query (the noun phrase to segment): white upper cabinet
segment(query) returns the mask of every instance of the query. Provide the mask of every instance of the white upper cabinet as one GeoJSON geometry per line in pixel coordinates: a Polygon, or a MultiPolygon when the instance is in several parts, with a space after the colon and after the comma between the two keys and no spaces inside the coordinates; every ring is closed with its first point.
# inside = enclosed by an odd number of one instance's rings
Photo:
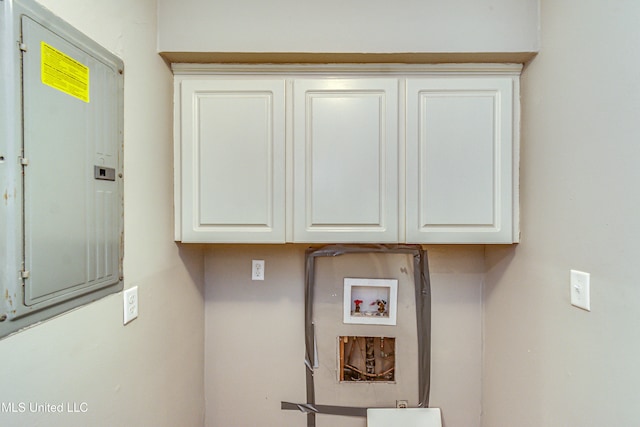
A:
{"type": "Polygon", "coordinates": [[[293,82],[293,152],[293,240],[297,242],[398,242],[398,79],[301,79],[293,82]]]}
{"type": "Polygon", "coordinates": [[[517,240],[517,232],[514,228],[514,176],[513,172],[514,122],[514,82],[512,77],[451,77],[447,78],[411,78],[407,80],[406,187],[406,241],[410,243],[511,243],[517,240]]]}
{"type": "Polygon", "coordinates": [[[176,198],[177,239],[186,242],[240,242],[285,243],[285,80],[183,80],[179,87],[180,138],[176,156],[180,158],[179,167],[176,173],[181,198],[176,198]]]}
{"type": "Polygon", "coordinates": [[[463,243],[473,244],[518,242],[519,236],[518,207],[519,65],[370,65],[266,66],[175,64],[175,197],[176,241],[210,243],[463,243]]]}

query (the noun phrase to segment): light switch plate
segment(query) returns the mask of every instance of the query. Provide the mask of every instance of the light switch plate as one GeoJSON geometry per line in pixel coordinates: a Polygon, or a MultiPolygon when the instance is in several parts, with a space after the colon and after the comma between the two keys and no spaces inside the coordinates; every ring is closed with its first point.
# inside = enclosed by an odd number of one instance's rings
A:
{"type": "Polygon", "coordinates": [[[125,325],[133,320],[138,317],[138,287],[137,286],[127,289],[123,292],[124,306],[124,316],[123,321],[125,325]]]}
{"type": "Polygon", "coordinates": [[[586,311],[590,311],[590,274],[588,273],[575,270],[571,270],[570,273],[571,300],[571,304],[586,311]]]}

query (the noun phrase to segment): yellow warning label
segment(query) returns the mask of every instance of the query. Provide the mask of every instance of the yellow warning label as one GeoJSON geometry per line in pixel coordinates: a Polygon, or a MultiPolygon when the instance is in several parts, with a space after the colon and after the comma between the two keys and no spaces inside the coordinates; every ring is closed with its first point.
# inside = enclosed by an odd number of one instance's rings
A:
{"type": "Polygon", "coordinates": [[[88,103],[89,101],[89,69],[88,67],[42,41],[41,44],[41,77],[42,83],[61,91],[69,95],[88,103]]]}

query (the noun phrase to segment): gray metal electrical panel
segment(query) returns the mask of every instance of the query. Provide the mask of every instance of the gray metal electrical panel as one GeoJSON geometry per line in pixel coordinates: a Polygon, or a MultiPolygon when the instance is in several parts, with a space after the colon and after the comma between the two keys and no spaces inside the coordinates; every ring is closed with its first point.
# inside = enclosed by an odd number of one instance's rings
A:
{"type": "Polygon", "coordinates": [[[26,0],[0,0],[0,292],[0,338],[24,327],[122,289],[123,229],[123,65],[121,60],[35,2],[26,0]]]}

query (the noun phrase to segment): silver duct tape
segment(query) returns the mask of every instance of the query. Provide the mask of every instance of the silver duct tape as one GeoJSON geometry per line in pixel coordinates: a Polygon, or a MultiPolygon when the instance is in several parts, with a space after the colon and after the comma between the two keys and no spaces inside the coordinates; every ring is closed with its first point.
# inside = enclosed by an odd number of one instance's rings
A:
{"type": "Polygon", "coordinates": [[[320,414],[345,416],[362,417],[367,417],[367,408],[352,407],[328,405],[304,404],[298,404],[287,402],[281,402],[281,409],[286,410],[299,410],[310,415],[320,414]]]}
{"type": "Polygon", "coordinates": [[[427,408],[429,403],[430,380],[431,342],[431,290],[427,255],[420,245],[330,245],[317,249],[311,248],[306,251],[305,280],[305,353],[306,377],[306,390],[307,404],[297,404],[286,402],[281,402],[281,410],[298,410],[307,414],[307,427],[315,427],[315,417],[316,413],[336,415],[366,417],[366,408],[350,407],[327,405],[316,405],[315,400],[315,391],[312,367],[316,364],[315,329],[313,323],[313,297],[315,274],[315,258],[320,257],[333,257],[346,254],[369,253],[404,254],[412,255],[414,260],[414,273],[418,352],[419,400],[418,407],[427,408]]]}

